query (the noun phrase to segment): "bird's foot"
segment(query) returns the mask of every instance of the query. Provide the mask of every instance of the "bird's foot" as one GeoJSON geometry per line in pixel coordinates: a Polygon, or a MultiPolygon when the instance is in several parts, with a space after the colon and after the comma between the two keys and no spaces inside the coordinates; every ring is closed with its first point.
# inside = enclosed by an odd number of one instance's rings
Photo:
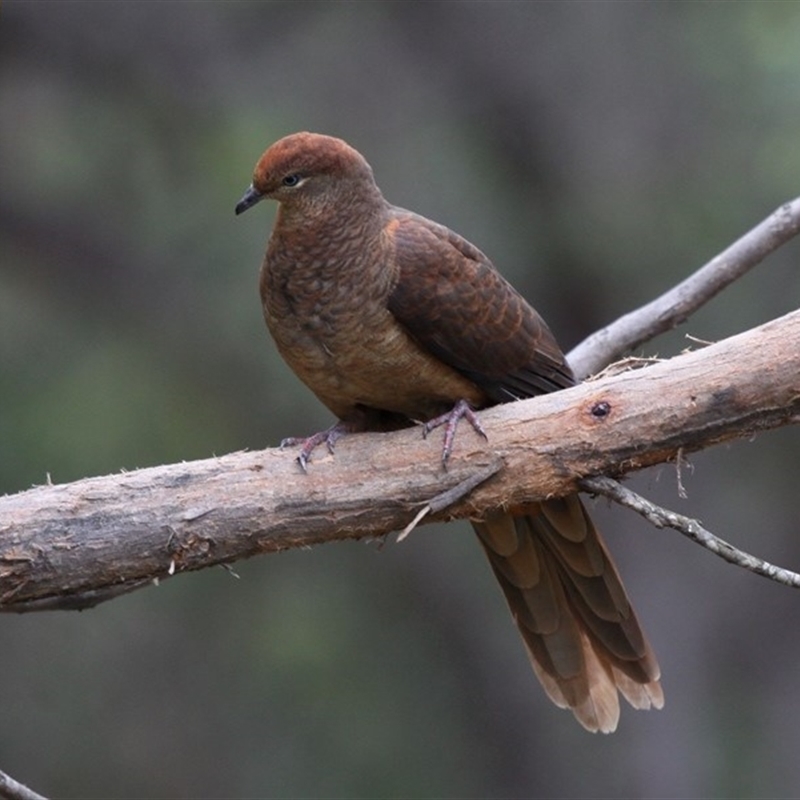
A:
{"type": "Polygon", "coordinates": [[[330,454],[334,454],[335,443],[344,435],[352,430],[352,426],[346,422],[340,420],[329,428],[314,434],[306,438],[291,437],[283,439],[280,445],[281,449],[289,446],[302,445],[296,460],[304,472],[308,471],[308,463],[315,448],[324,443],[330,454]]]}
{"type": "Polygon", "coordinates": [[[475,431],[485,439],[489,439],[474,411],[466,400],[460,399],[450,411],[425,422],[422,427],[424,438],[434,429],[443,425],[445,426],[445,432],[441,458],[443,466],[446,470],[446,465],[452,450],[455,434],[459,421],[463,418],[467,419],[475,431]]]}

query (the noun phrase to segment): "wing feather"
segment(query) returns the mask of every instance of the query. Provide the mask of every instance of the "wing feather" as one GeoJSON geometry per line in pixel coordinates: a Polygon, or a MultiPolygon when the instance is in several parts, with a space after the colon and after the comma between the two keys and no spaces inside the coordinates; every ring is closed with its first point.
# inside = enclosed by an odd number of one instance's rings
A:
{"type": "Polygon", "coordinates": [[[478,385],[493,403],[506,402],[565,388],[574,384],[572,372],[547,325],[521,295],[505,280],[481,251],[448,229],[410,212],[395,209],[392,230],[398,274],[397,282],[388,300],[388,308],[397,320],[422,347],[478,385]]]}

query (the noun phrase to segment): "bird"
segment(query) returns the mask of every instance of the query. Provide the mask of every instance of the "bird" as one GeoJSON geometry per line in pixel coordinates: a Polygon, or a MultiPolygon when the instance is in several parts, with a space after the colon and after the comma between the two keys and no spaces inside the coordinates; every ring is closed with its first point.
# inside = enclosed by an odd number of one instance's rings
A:
{"type": "MultiPolygon", "coordinates": [[[[265,321],[280,354],[297,376],[337,418],[331,427],[302,440],[288,439],[282,444],[301,444],[298,461],[305,471],[317,446],[326,445],[332,454],[340,436],[363,431],[386,431],[421,423],[425,434],[443,425],[442,463],[446,466],[459,420],[466,419],[479,435],[486,435],[475,412],[488,407],[570,387],[577,381],[547,324],[476,246],[441,224],[387,202],[365,157],[339,137],[300,131],[286,136],[269,146],[256,163],[251,183],[234,209],[237,216],[267,197],[279,203],[258,280],[265,321]]],[[[535,673],[549,698],[559,707],[569,709],[587,731],[609,733],[617,729],[621,694],[635,709],[662,708],[664,700],[658,663],[637,619],[611,556],[577,493],[509,510],[495,509],[472,524],[507,603],[535,673]]]]}

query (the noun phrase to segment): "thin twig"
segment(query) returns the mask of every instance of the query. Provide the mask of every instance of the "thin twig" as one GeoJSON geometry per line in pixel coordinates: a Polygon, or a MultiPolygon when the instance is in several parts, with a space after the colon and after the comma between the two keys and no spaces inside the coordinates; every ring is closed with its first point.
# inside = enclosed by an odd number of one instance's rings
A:
{"type": "Polygon", "coordinates": [[[681,323],[723,289],[758,264],[767,256],[800,232],[800,197],[784,204],[763,221],[678,285],[647,304],[619,318],[611,324],[588,337],[568,354],[568,360],[576,375],[582,379],[615,361],[634,348],[681,323]]]}
{"type": "Polygon", "coordinates": [[[772,564],[737,548],[706,530],[696,520],[658,506],[608,477],[597,476],[580,480],[580,487],[586,491],[608,497],[618,503],[637,512],[657,527],[671,527],[725,560],[750,571],[792,588],[800,588],[800,574],[772,564]]]}
{"type": "Polygon", "coordinates": [[[15,780],[5,773],[0,770],[0,798],[4,798],[4,800],[46,800],[48,799],[15,780]]]}
{"type": "Polygon", "coordinates": [[[475,488],[497,473],[502,468],[502,462],[498,460],[473,474],[455,486],[436,495],[428,501],[407,526],[398,534],[397,542],[404,540],[426,515],[430,513],[437,513],[452,505],[464,497],[475,488]]]}
{"type": "MultiPolygon", "coordinates": [[[[682,499],[686,499],[688,496],[687,492],[683,483],[682,474],[683,466],[685,462],[684,453],[684,448],[680,447],[676,452],[675,461],[676,475],[678,496],[682,499]]],[[[692,471],[690,464],[690,471],[692,471]]]]}
{"type": "Polygon", "coordinates": [[[595,381],[603,378],[625,373],[635,369],[639,369],[647,367],[665,360],[656,356],[648,357],[643,357],[629,356],[611,363],[586,378],[587,381],[595,381]]]}

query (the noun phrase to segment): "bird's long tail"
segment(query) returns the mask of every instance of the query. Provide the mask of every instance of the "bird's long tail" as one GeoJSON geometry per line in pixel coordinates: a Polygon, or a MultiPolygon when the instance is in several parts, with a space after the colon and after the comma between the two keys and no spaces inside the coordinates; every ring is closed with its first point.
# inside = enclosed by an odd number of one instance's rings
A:
{"type": "Polygon", "coordinates": [[[613,732],[619,719],[619,693],[636,709],[661,708],[664,702],[657,661],[642,632],[614,564],[578,495],[532,504],[510,512],[496,512],[474,524],[523,639],[536,674],[550,698],[558,706],[571,709],[578,721],[589,731],[613,732]]]}

